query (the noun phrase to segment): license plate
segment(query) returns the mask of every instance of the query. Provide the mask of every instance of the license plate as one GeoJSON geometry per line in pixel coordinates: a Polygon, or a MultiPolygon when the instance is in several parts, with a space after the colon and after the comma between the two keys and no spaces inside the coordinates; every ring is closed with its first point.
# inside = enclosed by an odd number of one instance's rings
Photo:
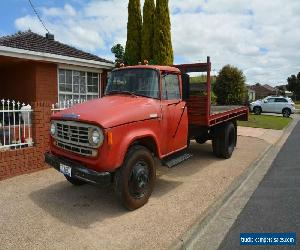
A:
{"type": "Polygon", "coordinates": [[[71,172],[72,168],[66,165],[62,164],[60,164],[60,172],[63,173],[63,174],[68,176],[71,177],[71,172]]]}

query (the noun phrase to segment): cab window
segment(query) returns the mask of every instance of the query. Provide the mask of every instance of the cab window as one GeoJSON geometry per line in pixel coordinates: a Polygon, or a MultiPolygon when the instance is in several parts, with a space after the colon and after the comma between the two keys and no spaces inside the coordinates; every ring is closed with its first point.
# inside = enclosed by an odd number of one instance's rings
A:
{"type": "Polygon", "coordinates": [[[180,89],[178,75],[174,74],[164,74],[162,78],[162,95],[163,99],[168,100],[179,100],[180,98],[180,89]]]}

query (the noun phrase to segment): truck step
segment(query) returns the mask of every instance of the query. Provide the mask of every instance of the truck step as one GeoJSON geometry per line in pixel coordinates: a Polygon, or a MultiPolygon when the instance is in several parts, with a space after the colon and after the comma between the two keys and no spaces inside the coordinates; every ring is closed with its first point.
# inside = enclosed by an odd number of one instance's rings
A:
{"type": "Polygon", "coordinates": [[[167,158],[163,160],[163,165],[169,167],[167,168],[171,168],[191,158],[193,155],[189,153],[185,152],[183,153],[177,154],[173,156],[167,157],[167,158]]]}

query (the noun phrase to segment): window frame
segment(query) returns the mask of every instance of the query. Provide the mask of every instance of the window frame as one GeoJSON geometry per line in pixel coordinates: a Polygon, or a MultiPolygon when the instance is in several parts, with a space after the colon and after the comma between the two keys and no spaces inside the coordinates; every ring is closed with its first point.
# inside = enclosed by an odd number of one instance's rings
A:
{"type": "Polygon", "coordinates": [[[179,74],[174,72],[161,72],[161,100],[166,101],[181,101],[182,99],[181,83],[180,81],[179,74]],[[172,75],[177,77],[178,81],[179,98],[177,99],[165,99],[164,96],[163,85],[164,77],[167,75],[172,75]]]}
{"type": "Polygon", "coordinates": [[[272,97],[271,97],[267,99],[267,103],[276,103],[276,98],[272,97]],[[273,100],[273,102],[270,102],[270,100],[273,100]]]}
{"type": "Polygon", "coordinates": [[[58,102],[62,102],[68,100],[67,98],[61,99],[60,96],[62,95],[66,96],[70,95],[72,96],[72,100],[76,100],[78,99],[73,97],[78,95],[80,100],[84,100],[86,101],[99,98],[102,96],[102,85],[101,78],[102,70],[98,70],[86,68],[70,67],[62,65],[58,67],[57,68],[57,98],[58,102]],[[60,80],[60,73],[61,69],[65,71],[65,83],[63,84],[66,84],[66,73],[67,71],[71,71],[72,77],[72,91],[61,91],[60,88],[61,83],[60,80]],[[80,81],[79,84],[79,92],[77,93],[74,92],[74,73],[75,71],[80,73],[84,73],[85,83],[86,93],[84,93],[84,94],[80,92],[80,81]],[[92,82],[95,78],[99,79],[97,84],[98,88],[97,95],[96,92],[88,92],[88,86],[92,86],[93,85],[88,85],[88,73],[97,74],[97,78],[92,76],[92,82]],[[87,98],[91,96],[95,98],[89,99],[87,98]],[[86,96],[83,99],[82,96],[86,96]]]}
{"type": "MultiPolygon", "coordinates": [[[[151,70],[155,72],[156,72],[157,76],[158,97],[157,98],[155,97],[146,96],[144,97],[149,98],[157,100],[161,100],[161,83],[162,79],[161,76],[160,71],[154,68],[134,68],[136,69],[145,70],[143,69],[151,70]]],[[[127,70],[127,68],[117,68],[119,69],[115,69],[109,73],[111,74],[118,71],[127,70]]],[[[105,89],[103,94],[104,96],[109,95],[107,92],[108,85],[108,81],[105,87],[105,89]]],[[[108,78],[108,80],[110,76],[111,77],[110,75],[108,78]]]]}
{"type": "Polygon", "coordinates": [[[289,101],[284,98],[276,98],[275,102],[278,103],[289,103],[287,102],[289,101]]]}

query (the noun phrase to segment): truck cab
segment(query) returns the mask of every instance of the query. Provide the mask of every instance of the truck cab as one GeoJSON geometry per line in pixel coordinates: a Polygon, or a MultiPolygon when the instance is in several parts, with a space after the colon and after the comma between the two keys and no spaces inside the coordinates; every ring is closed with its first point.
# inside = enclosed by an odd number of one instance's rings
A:
{"type": "MultiPolygon", "coordinates": [[[[113,70],[107,85],[104,97],[76,105],[71,108],[55,114],[51,117],[51,127],[50,152],[45,153],[45,159],[47,163],[65,175],[66,179],[74,185],[80,185],[87,183],[99,185],[106,185],[113,184],[120,200],[130,211],[143,206],[148,200],[154,187],[156,173],[155,158],[163,161],[183,151],[188,147],[190,139],[196,139],[200,143],[200,135],[203,142],[214,137],[218,137],[213,146],[216,156],[230,156],[236,143],[236,128],[231,124],[234,130],[230,136],[232,150],[229,155],[221,154],[221,139],[220,118],[216,117],[215,128],[211,129],[210,124],[204,125],[194,118],[192,113],[196,112],[189,95],[188,78],[184,77],[185,84],[182,79],[189,67],[181,67],[139,65],[128,67],[124,67],[113,70]],[[191,113],[188,113],[189,105],[191,113]]],[[[226,114],[225,122],[247,114],[247,111],[235,109],[235,113],[226,114]]],[[[205,123],[210,122],[205,115],[205,123]]],[[[206,85],[210,88],[209,79],[206,85]]]]}

